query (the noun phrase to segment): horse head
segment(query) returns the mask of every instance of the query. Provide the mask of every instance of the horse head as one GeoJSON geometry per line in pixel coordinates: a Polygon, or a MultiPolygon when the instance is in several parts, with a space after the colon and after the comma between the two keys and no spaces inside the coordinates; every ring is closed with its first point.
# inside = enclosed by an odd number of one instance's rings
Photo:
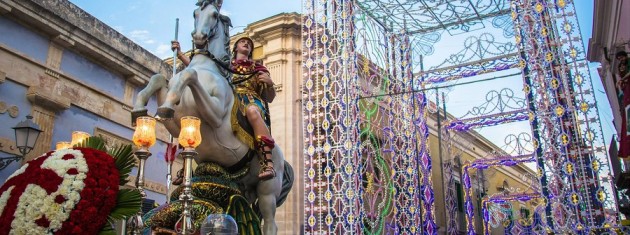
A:
{"type": "Polygon", "coordinates": [[[213,39],[216,35],[218,30],[220,18],[219,17],[219,12],[216,5],[218,1],[214,0],[207,0],[205,1],[200,1],[199,6],[193,13],[195,22],[194,25],[194,29],[191,34],[196,48],[199,49],[206,49],[209,41],[213,39]]]}

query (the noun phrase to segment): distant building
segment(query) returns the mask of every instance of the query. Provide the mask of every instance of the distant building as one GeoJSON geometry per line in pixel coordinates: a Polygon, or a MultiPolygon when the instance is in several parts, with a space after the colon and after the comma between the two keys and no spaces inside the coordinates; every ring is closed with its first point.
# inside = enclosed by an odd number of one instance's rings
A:
{"type": "MultiPolygon", "coordinates": [[[[45,0],[0,1],[0,124],[0,157],[8,157],[17,153],[14,149],[13,130],[9,128],[14,126],[29,113],[44,131],[38,141],[37,146],[27,158],[31,159],[54,148],[56,142],[70,140],[71,131],[78,130],[102,136],[110,143],[129,143],[133,132],[130,117],[131,106],[136,94],[146,85],[149,77],[156,73],[171,74],[171,66],[142,48],[113,29],[68,1],[45,0]]],[[[263,62],[270,70],[278,95],[270,106],[273,137],[282,148],[286,159],[293,166],[296,178],[291,192],[284,205],[277,210],[277,223],[280,234],[301,234],[304,226],[304,152],[302,103],[303,93],[301,15],[296,13],[283,13],[251,23],[240,33],[233,37],[249,36],[255,41],[254,58],[263,62]]],[[[522,177],[534,173],[528,168],[523,166],[498,168],[492,175],[477,174],[473,197],[498,193],[509,187],[525,189],[530,186],[525,184],[522,177]]],[[[154,155],[149,158],[146,171],[148,196],[160,204],[164,202],[166,165],[162,156],[168,136],[166,129],[160,128],[158,132],[159,142],[150,150],[154,155]]],[[[499,148],[476,132],[469,132],[452,145],[461,153],[459,162],[452,162],[456,167],[464,162],[488,157],[499,148]]],[[[438,155],[437,122],[434,114],[429,116],[430,145],[434,166],[432,178],[435,190],[435,207],[437,223],[442,232],[445,228],[444,213],[445,209],[438,155]]],[[[463,219],[463,198],[459,195],[454,195],[457,199],[460,230],[466,228],[463,219]]],[[[13,163],[0,172],[0,182],[4,180],[19,167],[21,163],[13,163]]],[[[151,100],[148,106],[150,114],[156,111],[156,100],[151,100]]],[[[461,194],[461,183],[446,187],[456,187],[456,193],[461,194]]],[[[179,161],[174,168],[174,172],[182,167],[179,161]]],[[[526,211],[529,205],[522,205],[526,211]]]]}

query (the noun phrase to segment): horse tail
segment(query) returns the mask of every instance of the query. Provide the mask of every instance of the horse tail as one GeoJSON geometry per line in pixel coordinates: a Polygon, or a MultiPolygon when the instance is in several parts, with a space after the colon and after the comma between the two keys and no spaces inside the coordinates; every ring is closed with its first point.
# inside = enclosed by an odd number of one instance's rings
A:
{"type": "Polygon", "coordinates": [[[287,197],[293,185],[294,179],[294,172],[292,167],[286,160],[284,166],[284,172],[283,176],[282,187],[280,195],[277,197],[276,206],[277,207],[281,206],[283,204],[287,197]]]}

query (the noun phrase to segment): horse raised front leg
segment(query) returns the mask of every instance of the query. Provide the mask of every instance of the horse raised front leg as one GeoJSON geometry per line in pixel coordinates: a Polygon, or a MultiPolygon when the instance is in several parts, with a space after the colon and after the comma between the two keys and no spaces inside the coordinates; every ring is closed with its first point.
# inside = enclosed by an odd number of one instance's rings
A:
{"type": "MultiPolygon", "coordinates": [[[[165,93],[167,89],[168,82],[165,77],[161,74],[155,74],[150,78],[149,82],[145,88],[139,92],[134,103],[132,113],[131,111],[132,119],[132,125],[135,126],[137,117],[148,116],[146,106],[149,100],[156,92],[165,93]]],[[[163,95],[158,95],[158,103],[162,103],[163,95]]]]}
{"type": "Polygon", "coordinates": [[[225,101],[228,99],[227,95],[231,95],[233,94],[225,89],[220,89],[215,86],[207,85],[209,90],[206,90],[199,80],[197,70],[188,68],[180,72],[179,76],[173,78],[169,87],[169,90],[166,96],[165,102],[158,108],[157,114],[158,118],[167,119],[173,118],[175,109],[173,107],[181,98],[186,87],[189,87],[194,99],[194,107],[198,111],[200,118],[213,127],[217,128],[222,124],[223,118],[229,111],[225,101]]]}
{"type": "Polygon", "coordinates": [[[170,83],[169,88],[164,101],[160,106],[157,111],[156,117],[160,119],[169,119],[173,118],[174,114],[174,110],[173,106],[179,102],[181,98],[185,88],[192,80],[197,78],[197,72],[192,69],[185,69],[172,78],[170,83]]]}

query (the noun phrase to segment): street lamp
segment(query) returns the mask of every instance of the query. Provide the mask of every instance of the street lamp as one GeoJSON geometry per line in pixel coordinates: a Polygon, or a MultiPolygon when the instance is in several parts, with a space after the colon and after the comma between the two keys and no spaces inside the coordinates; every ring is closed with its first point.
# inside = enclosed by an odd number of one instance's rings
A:
{"type": "Polygon", "coordinates": [[[0,158],[0,170],[5,169],[11,162],[20,160],[24,158],[34,147],[40,133],[42,132],[37,124],[32,121],[33,116],[32,118],[31,114],[26,116],[27,119],[18,123],[17,126],[13,127],[15,134],[16,147],[17,147],[22,156],[17,156],[2,158],[0,158]]]}

